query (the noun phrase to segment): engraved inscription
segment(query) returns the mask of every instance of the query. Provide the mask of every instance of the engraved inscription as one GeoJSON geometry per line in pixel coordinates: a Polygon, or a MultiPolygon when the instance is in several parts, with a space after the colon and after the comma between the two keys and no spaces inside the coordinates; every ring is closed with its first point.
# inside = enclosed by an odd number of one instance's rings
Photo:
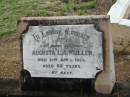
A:
{"type": "Polygon", "coordinates": [[[94,78],[97,72],[103,70],[103,60],[102,39],[102,32],[97,31],[92,23],[87,25],[63,25],[43,26],[30,26],[28,31],[23,35],[23,61],[24,69],[28,70],[31,74],[32,77],[47,77],[68,78],[94,78]]]}

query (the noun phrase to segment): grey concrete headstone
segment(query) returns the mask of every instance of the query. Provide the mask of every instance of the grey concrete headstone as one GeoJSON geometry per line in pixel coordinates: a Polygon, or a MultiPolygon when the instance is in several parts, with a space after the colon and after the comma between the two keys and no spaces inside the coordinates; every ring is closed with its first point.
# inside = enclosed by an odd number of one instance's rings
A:
{"type": "MultiPolygon", "coordinates": [[[[52,78],[81,78],[88,79],[92,78],[96,80],[95,83],[95,88],[96,92],[100,93],[107,94],[111,93],[115,83],[115,73],[113,53],[112,39],[110,31],[110,21],[109,16],[106,16],[102,15],[100,16],[74,16],[52,17],[25,17],[18,21],[18,27],[17,31],[22,34],[21,40],[22,40],[21,50],[22,54],[22,69],[27,71],[25,74],[28,72],[29,76],[24,77],[27,78],[34,77],[47,78],[45,77],[52,78]],[[99,73],[96,72],[101,72],[99,73]]],[[[23,82],[27,80],[23,79],[23,82]]]]}

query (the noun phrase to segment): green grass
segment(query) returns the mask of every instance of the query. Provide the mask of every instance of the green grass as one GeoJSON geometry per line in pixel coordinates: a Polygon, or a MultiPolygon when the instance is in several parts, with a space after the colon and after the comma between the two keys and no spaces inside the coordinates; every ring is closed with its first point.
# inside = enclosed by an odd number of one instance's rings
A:
{"type": "Polygon", "coordinates": [[[15,33],[17,21],[19,19],[22,17],[29,16],[58,16],[75,15],[88,15],[87,10],[95,7],[96,0],[88,0],[88,2],[84,2],[80,3],[77,1],[79,0],[65,0],[68,1],[67,3],[63,2],[64,0],[0,0],[0,37],[4,36],[8,36],[13,33],[15,33]]]}

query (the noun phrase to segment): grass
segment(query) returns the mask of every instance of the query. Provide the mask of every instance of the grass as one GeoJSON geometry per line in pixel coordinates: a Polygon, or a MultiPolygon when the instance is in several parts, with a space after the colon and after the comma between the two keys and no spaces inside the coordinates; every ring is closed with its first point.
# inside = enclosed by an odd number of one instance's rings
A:
{"type": "Polygon", "coordinates": [[[78,0],[0,0],[0,37],[4,36],[8,36],[13,33],[15,33],[17,21],[19,19],[22,17],[29,16],[58,16],[75,15],[88,15],[87,10],[90,9],[94,8],[96,3],[96,0],[88,0],[88,2],[85,2],[79,3],[78,0]],[[62,1],[68,1],[67,3],[62,1]]]}

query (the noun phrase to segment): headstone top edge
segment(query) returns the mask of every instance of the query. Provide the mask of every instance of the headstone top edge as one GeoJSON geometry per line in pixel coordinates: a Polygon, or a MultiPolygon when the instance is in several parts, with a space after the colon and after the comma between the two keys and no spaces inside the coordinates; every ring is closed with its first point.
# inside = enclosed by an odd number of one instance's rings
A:
{"type": "Polygon", "coordinates": [[[110,18],[110,16],[108,15],[88,15],[86,16],[59,16],[45,17],[23,17],[19,20],[17,21],[29,21],[36,20],[40,21],[41,20],[64,20],[62,19],[69,20],[82,19],[84,20],[85,18],[85,20],[90,19],[104,19],[109,20],[110,18]]]}

